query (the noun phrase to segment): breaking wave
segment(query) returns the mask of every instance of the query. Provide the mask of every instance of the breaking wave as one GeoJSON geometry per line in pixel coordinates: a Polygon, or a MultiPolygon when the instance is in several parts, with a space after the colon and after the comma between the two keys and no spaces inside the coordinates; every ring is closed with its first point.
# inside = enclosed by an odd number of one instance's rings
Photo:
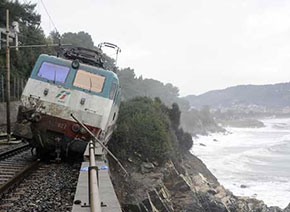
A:
{"type": "Polygon", "coordinates": [[[194,140],[194,145],[191,152],[201,158],[207,166],[224,186],[232,191],[235,195],[244,196],[244,195],[263,200],[268,206],[277,206],[284,208],[289,204],[290,184],[290,119],[268,119],[262,120],[265,124],[265,128],[226,128],[231,133],[226,135],[222,134],[213,134],[209,136],[202,136],[194,140]]]}

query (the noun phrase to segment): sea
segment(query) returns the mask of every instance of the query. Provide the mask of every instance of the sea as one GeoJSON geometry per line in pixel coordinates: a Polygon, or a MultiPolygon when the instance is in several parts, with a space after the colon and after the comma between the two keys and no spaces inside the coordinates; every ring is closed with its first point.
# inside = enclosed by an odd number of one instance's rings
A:
{"type": "Polygon", "coordinates": [[[223,186],[231,191],[237,196],[247,196],[261,200],[269,206],[278,206],[283,209],[290,203],[290,118],[285,119],[267,119],[261,120],[266,126],[262,128],[225,128],[229,132],[225,134],[220,133],[212,134],[208,136],[199,136],[199,138],[194,138],[194,145],[191,152],[202,160],[223,186]]]}

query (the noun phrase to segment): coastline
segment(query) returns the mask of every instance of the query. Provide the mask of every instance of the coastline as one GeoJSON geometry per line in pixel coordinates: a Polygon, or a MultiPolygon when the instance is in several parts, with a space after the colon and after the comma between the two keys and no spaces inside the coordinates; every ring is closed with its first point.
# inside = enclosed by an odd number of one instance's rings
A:
{"type": "Polygon", "coordinates": [[[283,159],[288,161],[289,157],[285,159],[284,153],[279,154],[281,145],[288,145],[288,143],[283,143],[283,139],[288,139],[286,134],[290,132],[290,119],[264,119],[265,124],[265,128],[227,128],[227,130],[233,133],[226,135],[215,133],[208,136],[201,136],[197,139],[193,138],[195,143],[192,149],[192,153],[200,158],[214,175],[218,178],[219,182],[238,196],[248,196],[252,198],[261,199],[269,206],[279,206],[283,209],[288,205],[289,201],[286,188],[289,188],[290,175],[288,175],[289,166],[287,162],[283,163],[283,159]],[[275,172],[281,172],[276,177],[275,172]],[[251,141],[256,135],[257,139],[251,141]],[[274,161],[275,165],[270,163],[274,161]],[[281,164],[279,168],[277,164],[281,164]]]}

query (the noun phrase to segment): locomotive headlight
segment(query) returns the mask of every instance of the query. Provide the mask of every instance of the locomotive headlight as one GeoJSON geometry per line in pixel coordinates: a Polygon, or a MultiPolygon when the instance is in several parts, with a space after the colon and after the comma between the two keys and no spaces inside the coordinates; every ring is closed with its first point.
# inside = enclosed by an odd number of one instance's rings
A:
{"type": "Polygon", "coordinates": [[[80,65],[78,60],[74,60],[71,64],[72,68],[77,69],[79,68],[79,64],[80,65]]]}
{"type": "Polygon", "coordinates": [[[73,124],[72,127],[72,131],[76,133],[80,131],[80,125],[78,124],[73,124]]]}

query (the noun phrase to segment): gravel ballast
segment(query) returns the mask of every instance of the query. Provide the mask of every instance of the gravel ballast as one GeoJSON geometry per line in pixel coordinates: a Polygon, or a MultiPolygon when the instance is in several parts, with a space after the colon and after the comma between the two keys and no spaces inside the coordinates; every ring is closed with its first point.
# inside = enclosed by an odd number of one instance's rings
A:
{"type": "Polygon", "coordinates": [[[50,211],[71,211],[80,168],[80,163],[67,163],[63,162],[60,164],[54,164],[42,163],[38,169],[33,174],[28,177],[20,184],[14,189],[5,195],[0,201],[0,212],[5,211],[14,212],[19,211],[23,212],[27,211],[31,212],[50,211]]]}

